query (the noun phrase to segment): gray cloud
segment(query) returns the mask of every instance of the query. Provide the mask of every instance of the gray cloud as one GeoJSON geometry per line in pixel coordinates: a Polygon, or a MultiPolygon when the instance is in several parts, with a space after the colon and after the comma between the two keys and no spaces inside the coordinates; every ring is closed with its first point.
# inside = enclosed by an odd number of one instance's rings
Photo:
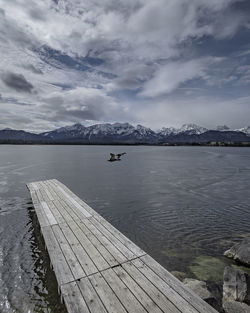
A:
{"type": "Polygon", "coordinates": [[[145,84],[143,89],[140,93],[141,96],[152,97],[157,97],[166,94],[170,93],[178,87],[183,83],[195,78],[199,78],[205,77],[204,71],[208,63],[210,64],[213,63],[206,58],[202,59],[193,60],[185,62],[170,62],[170,63],[160,67],[155,73],[152,79],[148,80],[145,84]]]}
{"type": "Polygon", "coordinates": [[[123,107],[119,104],[111,97],[105,94],[104,90],[100,89],[88,88],[75,88],[77,89],[66,90],[54,92],[51,96],[42,99],[43,103],[43,107],[42,111],[46,114],[47,112],[51,112],[46,118],[52,121],[70,121],[74,122],[77,121],[90,120],[101,121],[109,119],[110,120],[114,120],[117,118],[121,118],[130,119],[129,113],[125,111],[123,107]]]}
{"type": "Polygon", "coordinates": [[[31,93],[34,88],[34,86],[26,80],[24,76],[21,74],[17,74],[9,72],[4,72],[6,73],[3,73],[1,78],[5,85],[12,89],[13,89],[18,92],[24,92],[31,93]]]}
{"type": "MultiPolygon", "coordinates": [[[[32,124],[40,129],[60,124],[91,119],[101,121],[131,121],[135,119],[149,125],[158,123],[163,126],[165,118],[176,123],[191,121],[191,117],[186,114],[185,104],[188,96],[191,110],[193,97],[195,103],[200,102],[194,97],[202,96],[209,98],[211,91],[216,97],[212,100],[221,104],[221,108],[227,109],[225,98],[240,93],[248,95],[247,87],[250,80],[249,68],[243,67],[250,63],[248,58],[249,46],[245,46],[249,36],[249,6],[243,6],[244,0],[102,0],[63,0],[48,0],[40,2],[31,2],[27,7],[27,1],[23,0],[14,1],[0,0],[4,10],[0,8],[0,53],[4,61],[0,66],[0,87],[5,99],[1,99],[0,116],[7,113],[2,109],[5,105],[12,108],[7,119],[11,122],[11,114],[16,122],[23,117],[30,118],[32,124]],[[172,107],[168,102],[174,98],[172,107]],[[234,48],[234,55],[229,53],[234,48]],[[239,89],[232,90],[233,85],[239,89]]],[[[207,112],[210,101],[203,98],[200,105],[192,106],[196,111],[195,120],[205,120],[201,112],[207,112]]],[[[217,111],[215,106],[210,106],[212,112],[209,116],[213,124],[212,113],[217,111]]],[[[228,119],[233,118],[234,114],[227,114],[228,119]]],[[[242,106],[242,110],[247,113],[246,107],[242,106]]]]}
{"type": "MultiPolygon", "coordinates": [[[[1,17],[0,22],[0,37],[1,43],[4,43],[9,46],[7,47],[13,49],[13,47],[18,47],[18,49],[22,48],[27,48],[32,49],[39,41],[39,39],[35,38],[32,34],[23,28],[23,30],[18,24],[18,20],[17,22],[14,15],[11,19],[8,15],[7,17],[6,11],[0,8],[0,13],[1,17]]],[[[8,50],[8,53],[10,53],[10,50],[8,50]]],[[[5,45],[2,46],[5,47],[5,45]]]]}
{"type": "Polygon", "coordinates": [[[116,86],[120,89],[135,89],[139,88],[142,84],[137,78],[133,77],[129,78],[130,77],[120,77],[122,78],[118,78],[115,82],[116,86]]]}
{"type": "Polygon", "coordinates": [[[37,6],[32,8],[29,11],[30,17],[35,20],[42,21],[46,21],[46,15],[44,11],[42,10],[37,6]]]}
{"type": "Polygon", "coordinates": [[[29,70],[35,74],[43,75],[41,74],[43,74],[42,70],[37,67],[33,66],[35,65],[29,64],[25,64],[27,65],[23,65],[23,68],[27,69],[28,70],[29,70]]]}

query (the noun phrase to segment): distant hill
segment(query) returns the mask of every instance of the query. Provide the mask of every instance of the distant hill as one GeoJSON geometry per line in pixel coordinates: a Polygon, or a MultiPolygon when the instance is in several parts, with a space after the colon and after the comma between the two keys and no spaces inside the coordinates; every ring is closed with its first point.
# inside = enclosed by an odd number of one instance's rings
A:
{"type": "Polygon", "coordinates": [[[240,142],[250,142],[250,136],[248,136],[244,133],[242,132],[230,131],[225,131],[209,130],[201,134],[189,134],[185,132],[170,136],[164,138],[163,141],[171,143],[201,143],[201,144],[214,142],[227,143],[231,142],[235,143],[240,142]]]}
{"type": "Polygon", "coordinates": [[[60,128],[50,131],[37,134],[20,130],[6,129],[0,130],[0,143],[30,143],[53,144],[176,144],[198,144],[221,143],[250,143],[250,126],[235,130],[231,130],[226,125],[217,127],[215,131],[193,124],[184,124],[181,128],[165,127],[158,131],[154,131],[141,125],[134,126],[128,123],[98,124],[86,127],[79,123],[73,125],[60,128]]]}
{"type": "Polygon", "coordinates": [[[6,129],[0,130],[0,143],[39,143],[43,141],[44,141],[44,137],[41,135],[28,132],[21,130],[15,130],[7,128],[6,129]]]}

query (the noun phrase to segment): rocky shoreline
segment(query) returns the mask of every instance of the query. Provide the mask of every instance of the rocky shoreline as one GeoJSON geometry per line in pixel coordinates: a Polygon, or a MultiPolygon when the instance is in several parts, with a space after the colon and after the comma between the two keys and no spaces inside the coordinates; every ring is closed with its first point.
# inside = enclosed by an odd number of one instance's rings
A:
{"type": "MultiPolygon", "coordinates": [[[[179,277],[185,285],[195,292],[198,296],[215,308],[218,312],[225,313],[250,313],[250,237],[247,237],[240,242],[234,245],[228,250],[224,252],[224,256],[235,261],[230,266],[226,266],[224,270],[223,283],[223,299],[221,295],[221,291],[216,290],[216,286],[213,286],[203,281],[191,278],[179,277]]],[[[178,273],[173,272],[176,277],[178,273]]]]}
{"type": "MultiPolygon", "coordinates": [[[[243,270],[234,268],[230,266],[225,268],[224,274],[223,295],[223,307],[226,313],[250,313],[250,275],[243,270]]],[[[238,263],[250,268],[250,238],[248,237],[241,242],[234,245],[228,250],[223,255],[234,260],[238,263]]]]}

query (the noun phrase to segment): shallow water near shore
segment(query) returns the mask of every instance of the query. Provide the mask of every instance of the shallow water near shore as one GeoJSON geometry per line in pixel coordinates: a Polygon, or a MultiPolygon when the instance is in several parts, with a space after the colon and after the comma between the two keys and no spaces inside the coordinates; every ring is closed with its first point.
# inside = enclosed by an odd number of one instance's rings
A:
{"type": "Polygon", "coordinates": [[[185,276],[206,280],[221,286],[224,266],[233,262],[223,257],[223,252],[235,242],[250,234],[250,206],[249,201],[250,179],[250,148],[199,147],[105,146],[48,146],[0,145],[0,302],[0,312],[6,313],[21,312],[65,312],[64,306],[60,304],[56,281],[40,234],[38,222],[25,184],[33,181],[56,178],[66,185],[75,193],[170,271],[181,272],[185,276]],[[127,151],[121,162],[107,162],[110,152],[117,153],[127,151]]]}

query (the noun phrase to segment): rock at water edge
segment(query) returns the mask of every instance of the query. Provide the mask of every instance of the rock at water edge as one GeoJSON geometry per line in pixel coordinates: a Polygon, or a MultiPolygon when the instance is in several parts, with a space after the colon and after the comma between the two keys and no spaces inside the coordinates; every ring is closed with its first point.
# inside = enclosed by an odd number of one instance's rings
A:
{"type": "Polygon", "coordinates": [[[235,260],[240,262],[246,265],[250,266],[250,237],[246,238],[241,242],[236,244],[228,250],[224,252],[224,255],[235,260]]]}

